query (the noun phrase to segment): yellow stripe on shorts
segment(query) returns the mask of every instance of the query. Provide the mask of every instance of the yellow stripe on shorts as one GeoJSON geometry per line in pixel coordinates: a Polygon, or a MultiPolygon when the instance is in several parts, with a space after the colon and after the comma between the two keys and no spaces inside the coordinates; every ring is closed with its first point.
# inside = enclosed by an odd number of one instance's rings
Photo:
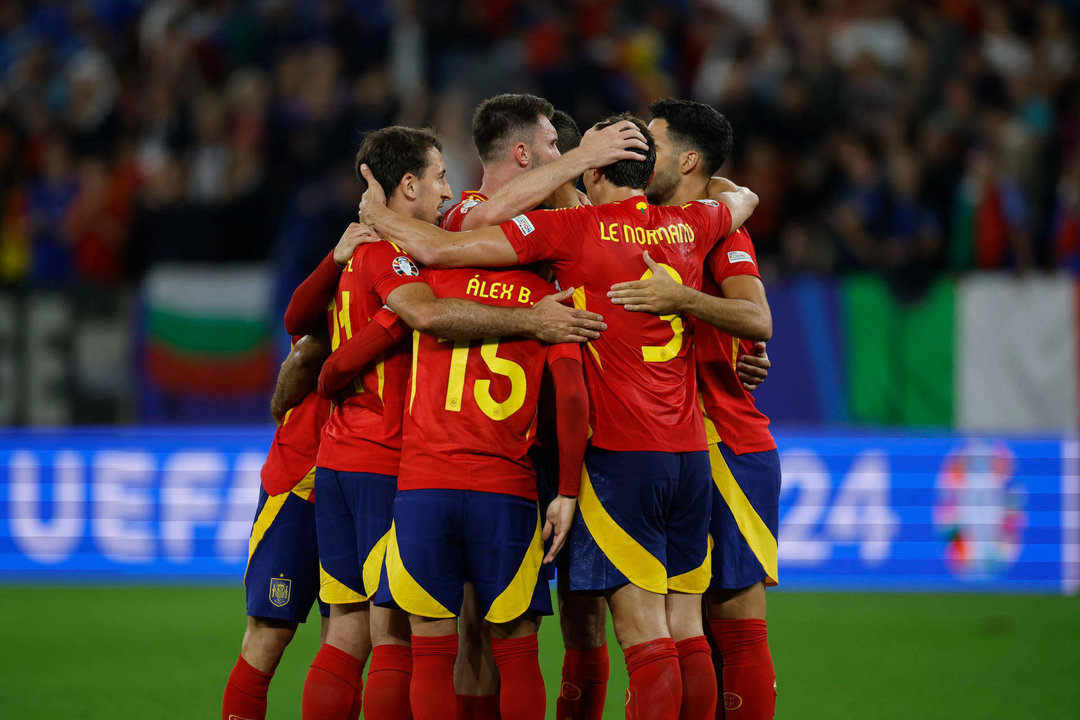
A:
{"type": "Polygon", "coordinates": [[[376,543],[368,555],[363,565],[362,576],[365,590],[369,597],[374,597],[380,581],[381,571],[386,552],[390,531],[387,531],[376,543]]]}
{"type": "Polygon", "coordinates": [[[451,618],[456,616],[437,601],[409,574],[402,561],[396,535],[396,526],[392,524],[386,550],[386,565],[391,594],[395,602],[408,613],[425,617],[442,618],[451,618]]]}
{"type": "Polygon", "coordinates": [[[535,591],[543,558],[543,549],[542,532],[538,509],[537,521],[533,536],[519,567],[512,580],[493,602],[484,618],[493,623],[505,623],[520,617],[528,609],[535,591]]]}
{"type": "MultiPolygon", "coordinates": [[[[286,492],[276,495],[268,496],[253,525],[249,541],[248,565],[262,539],[278,515],[290,493],[286,492]]],[[[245,582],[247,571],[246,567],[245,572],[245,582]]]]}
{"type": "Polygon", "coordinates": [[[709,533],[707,551],[704,561],[698,568],[668,579],[668,591],[692,594],[703,594],[707,589],[712,576],[711,557],[714,541],[709,533]]]}
{"type": "Polygon", "coordinates": [[[366,602],[368,598],[349,587],[328,573],[320,562],[320,589],[319,596],[322,601],[328,604],[337,605],[366,602]]]}
{"type": "Polygon", "coordinates": [[[587,469],[583,466],[578,505],[590,534],[609,561],[636,586],[655,593],[666,594],[668,589],[666,569],[663,563],[636,541],[614,520],[601,503],[593,488],[587,469]]]}
{"type": "Polygon", "coordinates": [[[714,483],[731,512],[743,537],[767,574],[767,585],[776,585],[778,580],[777,541],[767,526],[757,513],[734,477],[717,445],[709,444],[709,455],[714,483]]]}

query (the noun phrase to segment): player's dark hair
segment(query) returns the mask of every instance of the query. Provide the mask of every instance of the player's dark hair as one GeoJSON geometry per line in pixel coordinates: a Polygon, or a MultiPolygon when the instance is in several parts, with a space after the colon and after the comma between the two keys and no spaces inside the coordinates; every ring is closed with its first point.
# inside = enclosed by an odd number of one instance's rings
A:
{"type": "Polygon", "coordinates": [[[564,111],[560,110],[555,110],[550,119],[557,133],[557,139],[556,143],[560,154],[564,154],[578,147],[580,143],[582,135],[578,125],[572,117],[564,111]]]}
{"type": "Polygon", "coordinates": [[[547,100],[531,94],[502,94],[485,100],[479,105],[474,113],[472,124],[473,140],[482,163],[495,161],[506,148],[507,143],[516,140],[531,140],[540,116],[551,118],[554,113],[554,108],[547,100]]]}
{"type": "Polygon", "coordinates": [[[441,152],[441,142],[431,130],[397,126],[390,126],[367,134],[358,150],[355,161],[355,170],[360,183],[362,192],[367,190],[368,184],[361,174],[360,169],[361,164],[367,164],[375,178],[382,186],[388,197],[392,195],[402,178],[409,173],[421,176],[428,163],[428,150],[433,147],[441,152]]]}
{"type": "Polygon", "coordinates": [[[629,113],[624,113],[606,118],[596,125],[599,130],[625,120],[631,121],[644,136],[648,145],[648,151],[643,151],[634,147],[633,151],[643,155],[645,160],[639,161],[630,159],[618,161],[601,169],[607,180],[617,187],[625,187],[633,189],[644,189],[649,183],[653,175],[656,158],[656,146],[653,136],[643,121],[629,113]]]}
{"type": "Polygon", "coordinates": [[[673,141],[684,150],[693,149],[702,155],[703,172],[711,175],[719,171],[731,151],[733,143],[733,130],[728,120],[712,106],[697,102],[673,98],[666,98],[652,102],[649,106],[649,111],[653,119],[662,119],[667,122],[669,134],[673,141]]]}

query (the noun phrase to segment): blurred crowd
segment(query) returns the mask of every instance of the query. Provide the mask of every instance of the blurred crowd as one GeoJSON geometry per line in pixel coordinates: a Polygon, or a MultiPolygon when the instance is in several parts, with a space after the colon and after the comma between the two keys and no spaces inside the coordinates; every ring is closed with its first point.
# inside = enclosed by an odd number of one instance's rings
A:
{"type": "Polygon", "coordinates": [[[757,191],[763,201],[750,226],[768,275],[878,271],[912,294],[943,272],[982,268],[1025,272],[1080,265],[1080,2],[1076,0],[671,0],[667,2],[599,0],[8,0],[0,4],[0,283],[120,285],[135,281],[153,264],[169,260],[208,262],[268,260],[279,268],[285,286],[312,266],[354,215],[358,199],[351,158],[363,132],[393,123],[431,124],[443,137],[453,191],[475,188],[480,170],[469,136],[469,118],[477,100],[502,91],[529,91],[543,95],[587,125],[618,109],[645,113],[649,100],[673,94],[715,104],[736,127],[735,152],[723,172],[757,191]]]}

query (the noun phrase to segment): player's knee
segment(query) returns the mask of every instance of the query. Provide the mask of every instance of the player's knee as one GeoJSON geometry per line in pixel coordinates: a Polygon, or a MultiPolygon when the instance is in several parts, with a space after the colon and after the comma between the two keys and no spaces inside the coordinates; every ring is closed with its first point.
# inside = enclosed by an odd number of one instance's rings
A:
{"type": "Polygon", "coordinates": [[[275,668],[295,634],[297,623],[286,621],[261,618],[249,618],[248,625],[241,645],[241,655],[252,665],[259,668],[275,668]]]}
{"type": "Polygon", "coordinates": [[[539,616],[531,612],[527,612],[518,618],[506,623],[491,623],[490,628],[491,636],[500,639],[507,639],[523,637],[534,634],[538,631],[539,625],[539,616]]]}
{"type": "Polygon", "coordinates": [[[705,595],[706,613],[709,619],[766,619],[766,595],[765,582],[761,581],[745,588],[716,590],[711,590],[705,595]]]}

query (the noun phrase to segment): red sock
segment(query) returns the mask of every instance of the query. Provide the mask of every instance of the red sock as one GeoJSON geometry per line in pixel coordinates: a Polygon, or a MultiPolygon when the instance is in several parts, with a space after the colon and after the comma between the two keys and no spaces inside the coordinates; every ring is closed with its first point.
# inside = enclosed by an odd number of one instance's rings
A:
{"type": "Polygon", "coordinates": [[[682,697],[682,689],[678,655],[674,641],[670,638],[661,638],[629,647],[624,650],[629,677],[626,705],[626,720],[676,720],[679,716],[682,697]]]}
{"type": "Polygon", "coordinates": [[[474,695],[457,695],[459,709],[462,720],[500,720],[499,703],[499,695],[475,696],[474,695]]]}
{"type": "Polygon", "coordinates": [[[500,692],[500,717],[518,720],[543,720],[546,712],[546,691],[538,660],[538,636],[534,633],[525,637],[509,639],[491,638],[491,649],[499,672],[500,692]]]}
{"type": "Polygon", "coordinates": [[[267,705],[267,692],[273,674],[260,671],[249,664],[240,656],[229,676],[223,699],[222,720],[265,720],[267,705]]]}
{"type": "Polygon", "coordinates": [[[324,643],[311,664],[302,695],[302,720],[340,720],[344,718],[356,720],[360,709],[356,699],[362,692],[362,676],[364,663],[343,650],[324,643]]]}
{"type": "Polygon", "coordinates": [[[411,717],[409,696],[412,673],[412,654],[411,647],[402,645],[388,644],[375,646],[372,652],[363,703],[365,720],[406,720],[411,717]]]}
{"type": "Polygon", "coordinates": [[[453,684],[453,670],[458,648],[458,634],[430,637],[412,636],[413,671],[410,692],[410,699],[414,720],[459,720],[461,716],[453,684]]]}
{"type": "Polygon", "coordinates": [[[774,717],[776,701],[776,677],[768,643],[766,620],[760,619],[742,619],[738,620],[712,620],[709,624],[721,655],[724,716],[730,720],[769,720],[774,717]]]}
{"type": "Polygon", "coordinates": [[[601,720],[603,713],[610,671],[607,645],[598,647],[586,650],[566,649],[562,669],[562,682],[556,708],[556,720],[601,720]]]}
{"type": "Polygon", "coordinates": [[[712,660],[712,655],[707,638],[703,635],[678,641],[677,646],[683,691],[680,720],[714,720],[718,698],[717,683],[712,660]]]}

